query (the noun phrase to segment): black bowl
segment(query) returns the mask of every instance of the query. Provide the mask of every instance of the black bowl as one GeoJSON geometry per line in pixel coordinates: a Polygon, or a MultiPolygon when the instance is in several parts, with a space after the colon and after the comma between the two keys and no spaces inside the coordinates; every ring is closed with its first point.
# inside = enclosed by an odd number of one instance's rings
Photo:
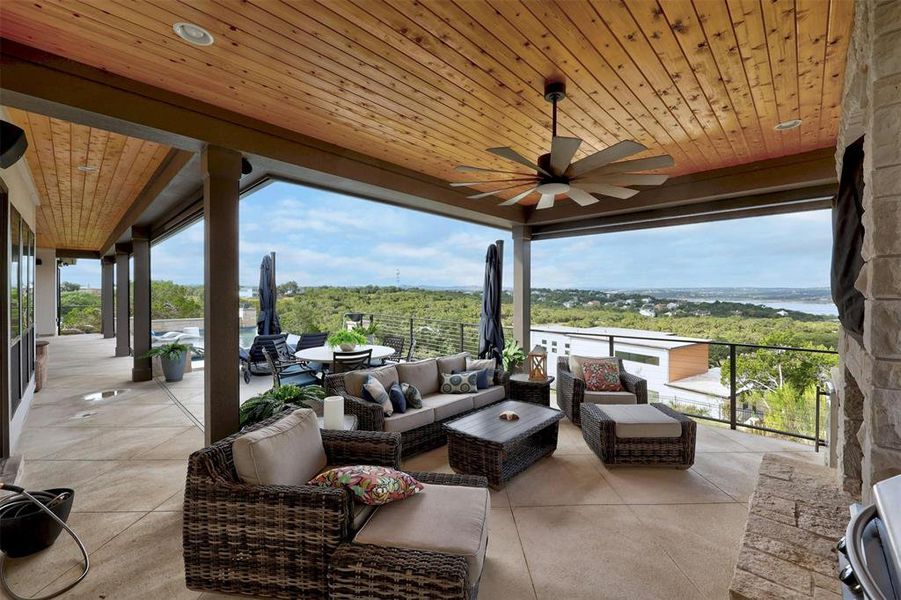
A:
{"type": "MultiPolygon", "coordinates": [[[[16,558],[27,556],[40,551],[52,545],[62,531],[62,526],[33,503],[29,503],[14,508],[7,503],[0,503],[0,550],[6,553],[9,557],[16,558]]],[[[65,523],[70,513],[74,497],[74,490],[66,488],[55,488],[46,490],[53,498],[67,491],[67,496],[49,509],[65,523]]],[[[22,495],[17,498],[28,501],[22,495]]],[[[51,499],[45,499],[45,504],[51,499]]]]}

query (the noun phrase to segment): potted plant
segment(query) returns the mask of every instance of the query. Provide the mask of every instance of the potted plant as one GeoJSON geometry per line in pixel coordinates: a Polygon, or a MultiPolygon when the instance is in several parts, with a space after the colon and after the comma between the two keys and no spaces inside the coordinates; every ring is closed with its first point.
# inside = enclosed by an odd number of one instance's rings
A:
{"type": "Polygon", "coordinates": [[[366,343],[366,337],[357,331],[341,330],[328,336],[327,341],[328,345],[332,347],[340,347],[342,351],[349,352],[354,350],[357,345],[361,345],[366,343]]]}
{"type": "Polygon", "coordinates": [[[371,322],[365,326],[361,323],[353,327],[352,331],[359,333],[364,336],[369,344],[375,343],[375,335],[378,331],[379,327],[375,322],[371,322]]]}
{"type": "Polygon", "coordinates": [[[522,365],[525,359],[525,354],[523,350],[516,341],[511,339],[506,342],[502,353],[503,365],[504,370],[509,373],[516,372],[518,368],[522,365]]]}
{"type": "Polygon", "coordinates": [[[182,380],[185,367],[185,360],[187,353],[192,349],[188,345],[175,342],[173,343],[165,344],[152,348],[141,358],[148,358],[159,357],[166,382],[177,382],[182,380]]]}
{"type": "Polygon", "coordinates": [[[245,427],[266,419],[280,412],[285,406],[290,404],[313,409],[315,411],[327,394],[322,386],[307,386],[301,387],[294,385],[286,384],[277,388],[273,388],[262,394],[251,398],[242,404],[239,411],[241,428],[245,427]]]}

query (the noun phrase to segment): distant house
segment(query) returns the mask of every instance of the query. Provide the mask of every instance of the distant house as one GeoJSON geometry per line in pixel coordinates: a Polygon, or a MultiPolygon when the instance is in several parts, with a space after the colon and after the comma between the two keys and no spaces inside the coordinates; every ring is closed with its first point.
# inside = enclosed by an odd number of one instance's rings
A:
{"type": "Polygon", "coordinates": [[[645,306],[639,309],[639,314],[646,317],[656,317],[656,312],[654,308],[650,306],[645,306]]]}
{"type": "Polygon", "coordinates": [[[614,355],[622,360],[626,370],[648,380],[649,400],[671,403],[689,404],[713,417],[728,418],[721,408],[728,404],[729,389],[721,384],[720,368],[709,366],[709,339],[685,340],[667,332],[621,328],[594,327],[580,328],[554,324],[533,326],[530,346],[540,345],[548,351],[548,374],[555,377],[558,357],[574,356],[610,356],[609,335],[614,337],[614,355]]]}

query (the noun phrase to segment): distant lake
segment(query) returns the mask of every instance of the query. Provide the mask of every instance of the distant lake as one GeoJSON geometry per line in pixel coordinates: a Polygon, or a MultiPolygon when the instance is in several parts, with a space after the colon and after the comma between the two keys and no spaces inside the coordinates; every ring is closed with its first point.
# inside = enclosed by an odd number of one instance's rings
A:
{"type": "Polygon", "coordinates": [[[788,300],[784,301],[778,300],[761,301],[760,299],[738,298],[683,298],[678,299],[699,302],[711,303],[716,301],[742,303],[766,306],[770,308],[802,312],[817,315],[838,316],[837,307],[831,302],[801,302],[788,300]]]}

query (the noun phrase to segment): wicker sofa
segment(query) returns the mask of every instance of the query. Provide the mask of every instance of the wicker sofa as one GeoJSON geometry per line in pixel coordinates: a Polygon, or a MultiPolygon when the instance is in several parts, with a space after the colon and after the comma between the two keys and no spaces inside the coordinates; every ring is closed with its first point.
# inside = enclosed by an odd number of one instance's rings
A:
{"type": "Polygon", "coordinates": [[[443,423],[507,398],[508,377],[501,369],[496,370],[492,387],[473,394],[443,394],[439,392],[441,373],[464,370],[468,353],[464,353],[339,374],[327,375],[324,386],[329,394],[342,395],[345,399],[345,413],[357,415],[359,429],[371,431],[388,431],[401,433],[402,452],[405,457],[438,447],[446,443],[446,435],[442,428],[443,423]],[[380,405],[362,399],[361,386],[368,375],[372,375],[387,388],[392,382],[409,383],[420,389],[423,399],[423,407],[419,409],[409,409],[404,413],[386,417],[380,405]]]}
{"type": "Polygon", "coordinates": [[[618,358],[620,375],[620,382],[623,388],[624,392],[605,392],[597,393],[587,392],[584,380],[574,375],[570,368],[570,357],[558,357],[556,388],[558,406],[574,424],[581,425],[581,403],[586,402],[600,404],[625,403],[647,404],[648,400],[647,383],[644,379],[625,371],[622,360],[618,358]]]}
{"type": "MultiPolygon", "coordinates": [[[[189,460],[183,512],[183,548],[187,588],[194,590],[261,597],[318,599],[371,597],[468,599],[476,597],[481,570],[474,572],[465,556],[432,551],[354,543],[359,529],[372,523],[383,507],[365,507],[353,502],[348,490],[307,485],[297,486],[253,485],[243,483],[237,475],[232,448],[234,441],[245,433],[273,424],[295,407],[192,454],[189,460]],[[364,578],[366,593],[358,586],[359,576],[364,578]],[[368,509],[365,520],[359,518],[360,511],[368,509]]],[[[321,434],[328,467],[364,464],[400,468],[400,434],[388,432],[322,430],[321,434]]],[[[427,486],[462,486],[482,489],[487,502],[487,481],[483,477],[416,472],[410,474],[427,486]]]]}

